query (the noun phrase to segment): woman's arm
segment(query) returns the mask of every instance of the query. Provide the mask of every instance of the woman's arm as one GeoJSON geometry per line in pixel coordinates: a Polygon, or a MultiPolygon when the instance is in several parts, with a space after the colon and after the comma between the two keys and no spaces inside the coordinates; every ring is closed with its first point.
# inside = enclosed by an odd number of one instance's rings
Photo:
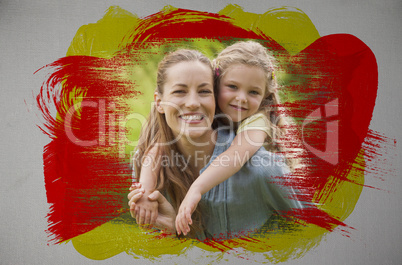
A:
{"type": "Polygon", "coordinates": [[[225,152],[221,153],[193,183],[180,206],[176,221],[176,228],[179,235],[182,231],[185,235],[190,231],[188,224],[192,224],[191,216],[202,196],[204,194],[215,186],[226,180],[239,171],[243,166],[255,153],[263,144],[267,136],[266,132],[256,129],[250,129],[239,133],[234,139],[230,147],[225,152]]]}

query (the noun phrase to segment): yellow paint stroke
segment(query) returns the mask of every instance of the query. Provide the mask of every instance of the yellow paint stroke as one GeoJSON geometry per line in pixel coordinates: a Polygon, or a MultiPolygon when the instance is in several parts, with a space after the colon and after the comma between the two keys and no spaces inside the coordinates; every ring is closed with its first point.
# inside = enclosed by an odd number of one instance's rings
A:
{"type": "Polygon", "coordinates": [[[317,30],[307,15],[299,9],[291,7],[271,8],[263,14],[257,14],[246,12],[238,5],[229,5],[217,13],[233,18],[233,24],[242,28],[250,30],[257,33],[262,32],[273,39],[288,51],[291,55],[295,55],[304,49],[320,37],[317,30]]]}
{"type": "MultiPolygon", "coordinates": [[[[223,255],[225,250],[233,248],[242,248],[250,252],[263,252],[267,262],[283,262],[287,260],[300,257],[319,244],[328,231],[318,226],[302,224],[297,225],[293,224],[294,229],[290,231],[274,233],[268,232],[261,236],[255,236],[250,239],[239,238],[209,245],[190,239],[180,240],[172,236],[161,238],[158,232],[141,231],[127,212],[117,218],[71,240],[73,245],[77,251],[86,257],[96,260],[103,260],[124,252],[136,258],[155,260],[172,257],[183,254],[188,250],[194,248],[200,248],[208,252],[223,255]]],[[[282,46],[291,54],[296,54],[320,37],[315,27],[307,16],[301,10],[287,7],[271,9],[263,14],[256,14],[244,12],[240,6],[229,5],[218,13],[227,16],[231,23],[241,27],[258,33],[262,32],[272,38],[282,46]]],[[[86,25],[81,27],[74,38],[66,56],[79,55],[86,55],[109,58],[132,41],[136,32],[131,31],[140,23],[138,17],[116,6],[107,9],[105,16],[95,24],[86,25]]],[[[350,172],[346,174],[349,181],[340,181],[334,177],[330,178],[325,188],[319,193],[315,195],[315,199],[321,209],[342,221],[346,219],[353,210],[360,195],[364,178],[364,165],[363,152],[360,152],[350,172]]],[[[162,55],[153,55],[151,47],[147,54],[153,58],[145,57],[142,65],[127,69],[127,75],[134,80],[141,87],[154,87],[156,66],[162,55]]],[[[146,116],[149,111],[149,104],[152,100],[152,89],[135,99],[126,99],[126,105],[134,105],[132,111],[146,116]]],[[[195,40],[185,45],[199,49],[211,58],[216,55],[215,51],[220,43],[212,40],[195,40]]],[[[132,137],[137,139],[140,129],[137,125],[126,123],[132,137]]],[[[174,11],[175,7],[166,7],[162,12],[167,13],[174,11]]],[[[142,29],[153,25],[143,24],[142,29]]]]}
{"type": "Polygon", "coordinates": [[[126,36],[127,32],[138,24],[138,16],[135,15],[117,6],[111,6],[105,13],[104,17],[96,23],[82,26],[79,28],[68,49],[66,56],[81,55],[93,56],[103,58],[110,58],[123,47],[125,47],[127,43],[123,42],[124,37],[126,36]]]}

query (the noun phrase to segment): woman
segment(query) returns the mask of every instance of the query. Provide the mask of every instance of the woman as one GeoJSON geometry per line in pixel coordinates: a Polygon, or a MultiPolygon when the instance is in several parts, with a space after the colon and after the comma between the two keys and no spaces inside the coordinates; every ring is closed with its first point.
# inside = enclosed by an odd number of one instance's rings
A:
{"type": "MultiPolygon", "coordinates": [[[[152,183],[144,189],[138,186],[128,195],[131,213],[138,219],[135,202],[139,200],[159,200],[158,216],[149,222],[163,229],[174,230],[174,219],[181,202],[192,183],[208,165],[211,157],[216,157],[229,147],[234,137],[233,129],[220,126],[215,132],[211,126],[215,111],[215,99],[213,91],[213,72],[209,60],[198,51],[180,50],[165,57],[159,65],[155,98],[155,105],[148,123],[142,132],[135,163],[137,176],[141,173],[141,166],[145,158],[155,161],[157,157],[165,157],[169,165],[161,167],[156,183],[152,183]],[[162,192],[167,198],[158,192],[152,193],[153,188],[162,192]],[[174,159],[177,155],[181,159],[174,159]]],[[[287,175],[288,170],[283,159],[261,148],[241,170],[224,182],[218,185],[203,195],[200,206],[193,215],[193,237],[200,238],[226,239],[261,228],[270,218],[274,212],[288,211],[295,208],[302,208],[300,202],[288,198],[295,192],[281,183],[285,179],[276,180],[272,177],[287,175]]],[[[137,220],[139,224],[148,223],[149,220],[137,220]]]]}

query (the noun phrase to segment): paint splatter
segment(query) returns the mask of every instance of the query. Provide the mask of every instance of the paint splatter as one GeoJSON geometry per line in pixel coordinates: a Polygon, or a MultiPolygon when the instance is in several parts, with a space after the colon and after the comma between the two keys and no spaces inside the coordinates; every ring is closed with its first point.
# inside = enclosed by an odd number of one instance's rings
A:
{"type": "MultiPolygon", "coordinates": [[[[81,27],[74,38],[66,56],[41,69],[51,73],[43,85],[36,101],[46,121],[40,128],[53,139],[44,149],[44,168],[47,197],[50,208],[48,218],[51,243],[59,243],[71,240],[78,252],[91,259],[106,259],[124,251],[133,256],[153,259],[168,254],[181,254],[183,250],[196,247],[215,252],[225,252],[240,248],[256,252],[268,252],[267,261],[276,262],[299,257],[318,244],[323,236],[330,231],[339,230],[347,237],[353,229],[342,223],[353,210],[363,187],[367,160],[374,161],[378,156],[377,151],[391,140],[368,130],[377,95],[378,75],[374,53],[361,41],[352,35],[339,34],[320,37],[312,22],[301,10],[290,8],[272,9],[261,15],[247,13],[237,6],[230,5],[216,14],[169,7],[148,17],[139,18],[118,7],[111,7],[98,23],[81,27]],[[130,155],[136,144],[141,127],[149,112],[154,89],[157,63],[170,51],[182,47],[197,49],[212,58],[223,48],[240,39],[255,39],[273,52],[280,65],[278,76],[282,83],[281,97],[288,114],[294,118],[296,136],[302,139],[307,150],[308,166],[295,172],[291,184],[303,191],[302,200],[315,202],[317,207],[290,213],[296,220],[290,221],[292,229],[273,231],[222,241],[178,240],[174,236],[139,229],[128,213],[126,195],[131,182],[130,155]],[[51,107],[56,107],[57,115],[51,114],[51,107]]],[[[381,170],[373,166],[370,170],[381,170]]]]}

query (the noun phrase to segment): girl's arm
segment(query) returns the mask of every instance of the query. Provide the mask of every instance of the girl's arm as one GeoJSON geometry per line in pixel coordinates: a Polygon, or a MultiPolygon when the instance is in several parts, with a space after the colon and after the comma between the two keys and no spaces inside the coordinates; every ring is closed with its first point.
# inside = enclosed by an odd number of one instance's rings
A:
{"type": "Polygon", "coordinates": [[[151,192],[155,189],[157,181],[157,177],[159,173],[160,169],[160,167],[158,151],[157,147],[152,147],[144,156],[141,162],[142,166],[139,181],[144,189],[151,192]]]}
{"type": "Polygon", "coordinates": [[[240,132],[234,139],[230,147],[225,152],[221,153],[193,183],[190,188],[191,191],[198,191],[202,194],[204,194],[215,186],[226,180],[240,170],[243,166],[263,145],[267,136],[265,132],[261,130],[245,130],[247,131],[240,132]]]}
{"type": "Polygon", "coordinates": [[[158,203],[155,201],[149,201],[147,198],[155,189],[157,181],[157,177],[159,173],[160,169],[160,164],[158,160],[158,150],[156,147],[152,147],[144,156],[142,161],[142,166],[139,181],[143,189],[143,197],[136,202],[135,211],[136,219],[137,223],[141,225],[146,224],[154,224],[158,214],[158,203]]]}
{"type": "Polygon", "coordinates": [[[204,194],[215,186],[226,180],[240,170],[243,166],[256,152],[263,144],[267,136],[267,133],[261,130],[255,129],[250,129],[239,133],[234,139],[230,147],[225,152],[221,153],[193,183],[190,188],[181,204],[176,220],[176,228],[179,235],[182,231],[185,235],[190,231],[188,224],[192,224],[191,216],[202,196],[204,194]]]}

